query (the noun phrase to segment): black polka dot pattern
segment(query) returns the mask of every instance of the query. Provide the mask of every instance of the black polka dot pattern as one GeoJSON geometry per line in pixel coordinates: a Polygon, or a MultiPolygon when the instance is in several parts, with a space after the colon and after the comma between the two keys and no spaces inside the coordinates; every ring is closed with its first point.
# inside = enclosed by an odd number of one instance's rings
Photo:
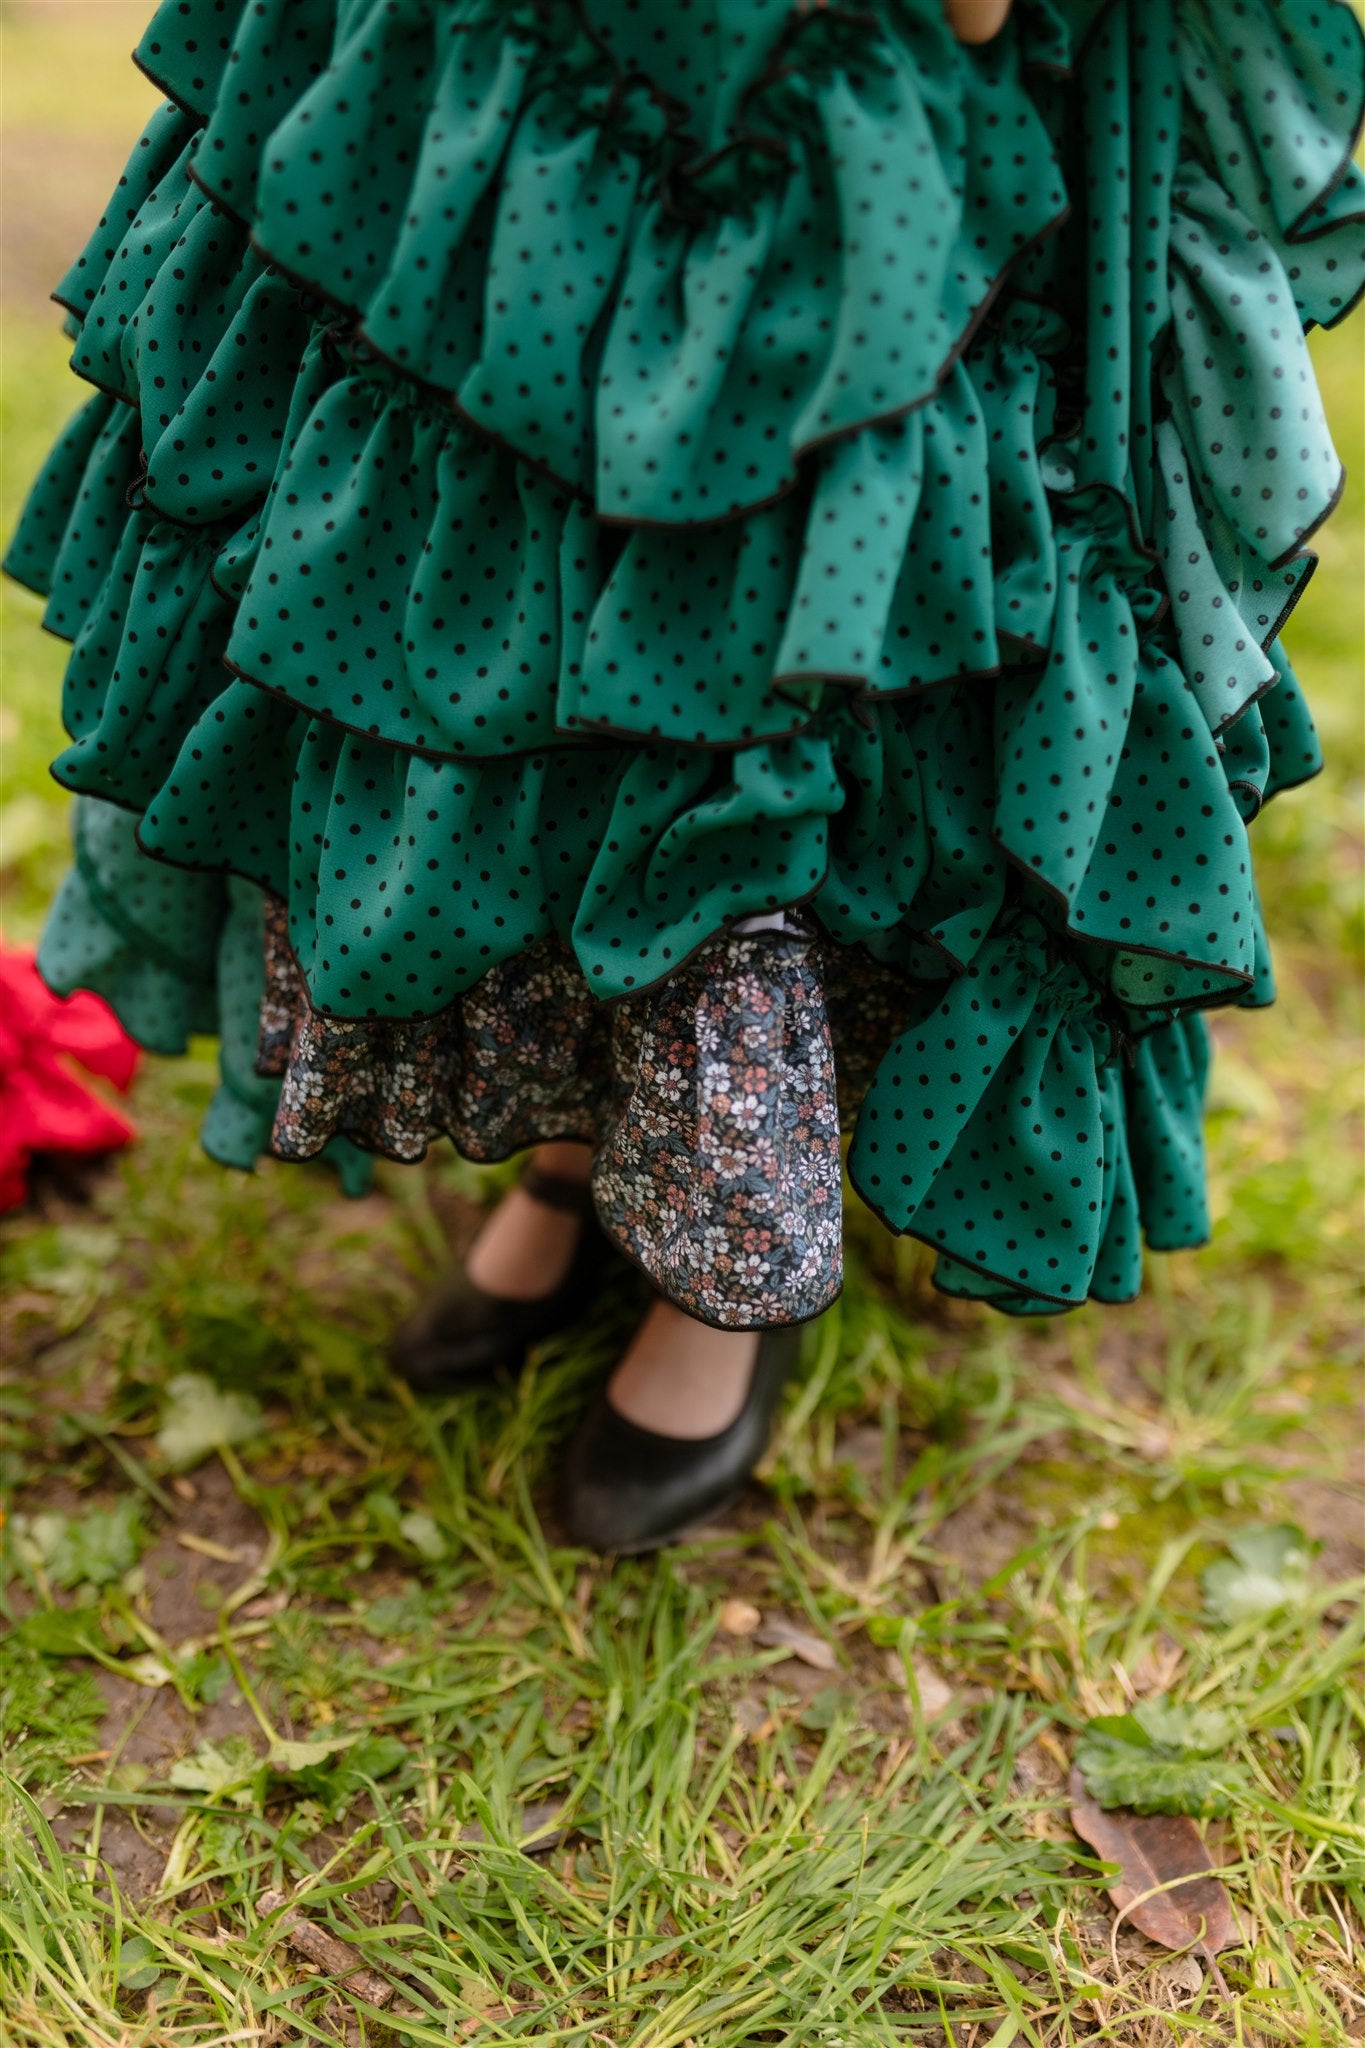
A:
{"type": "MultiPolygon", "coordinates": [[[[1343,315],[1362,288],[1360,179],[1348,160],[1365,77],[1360,32],[1341,0],[1053,0],[969,54],[933,4],[866,13],[757,0],[681,0],[662,15],[621,0],[167,0],[137,51],[173,101],[152,119],[98,229],[59,287],[78,372],[98,390],[48,458],[6,559],[71,643],[58,776],[82,795],[83,853],[47,946],[54,977],[103,976],[150,1043],[215,1005],[235,1044],[254,1000],[252,891],[279,897],[312,1003],[358,1023],[434,1017],[496,968],[550,942],[569,947],[592,996],[624,998],[676,974],[728,921],[804,903],[841,961],[869,955],[915,994],[910,1021],[874,1068],[853,1146],[854,1180],[884,1218],[939,1247],[941,1286],[1020,1312],[1135,1291],[1143,1247],[1202,1238],[1202,1007],[1267,1001],[1274,988],[1245,829],[1268,798],[1316,771],[1317,739],[1277,637],[1312,572],[1306,545],[1340,483],[1302,329],[1343,315]],[[102,920],[124,920],[103,968],[102,920]]],[[[216,1147],[239,1153],[260,1121],[249,1086],[223,1097],[216,1147]]]]}

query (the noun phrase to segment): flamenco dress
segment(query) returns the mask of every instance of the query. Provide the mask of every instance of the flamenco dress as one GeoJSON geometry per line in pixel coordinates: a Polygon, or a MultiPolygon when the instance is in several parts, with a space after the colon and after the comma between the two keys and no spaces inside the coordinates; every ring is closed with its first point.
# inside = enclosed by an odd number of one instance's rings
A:
{"type": "Polygon", "coordinates": [[[71,645],[57,779],[77,793],[75,866],[52,911],[39,961],[53,989],[93,988],[157,1052],[218,1031],[225,1077],[203,1135],[220,1160],[419,1158],[438,1135],[485,1162],[553,1137],[592,1143],[596,1208],[607,1235],[692,1315],[742,1329],[815,1316],[840,1289],[841,1130],[852,1188],[889,1226],[934,1246],[940,1288],[1028,1315],[1136,1293],[1144,1254],[1206,1237],[1201,1121],[1210,1008],[1267,1004],[1274,991],[1248,836],[1261,805],[1320,766],[1311,718],[1278,637],[1315,564],[1308,541],[1341,489],[1304,335],[1345,315],[1365,285],[1362,180],[1351,159],[1365,96],[1365,40],[1342,0],[1023,0],[989,45],[959,46],[936,0],[811,8],[763,0],[165,0],[134,54],[163,95],[92,238],[56,290],[88,398],[49,456],[6,557],[71,645]]]}
{"type": "Polygon", "coordinates": [[[137,1134],[133,1125],[86,1077],[92,1077],[123,1093],[130,1087],[138,1064],[138,1049],[99,996],[81,990],[64,1000],[53,995],[38,976],[31,950],[0,943],[0,1214],[22,1207],[31,1195],[35,1167],[60,1167],[67,1162],[96,1160],[129,1144],[137,1134]]]}

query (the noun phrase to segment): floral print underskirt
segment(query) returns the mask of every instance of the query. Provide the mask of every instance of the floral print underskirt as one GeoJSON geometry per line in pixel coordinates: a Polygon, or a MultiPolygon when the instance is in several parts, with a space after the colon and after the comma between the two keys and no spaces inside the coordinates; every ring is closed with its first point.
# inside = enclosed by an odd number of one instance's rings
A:
{"type": "Polygon", "coordinates": [[[283,1159],[313,1158],[338,1136],[395,1160],[415,1161],[443,1134],[473,1161],[493,1162],[539,1142],[576,1139],[595,1148],[592,1182],[598,1216],[611,1241],[684,1311],[719,1328],[767,1328],[807,1320],[831,1305],[842,1285],[840,1129],[850,1123],[878,1062],[907,1020],[913,990],[902,979],[803,930],[721,933],[667,980],[638,995],[607,1005],[593,996],[569,947],[552,939],[489,971],[463,998],[437,1016],[417,1021],[337,1020],[312,1009],[289,941],[284,906],[270,902],[266,922],[266,977],[258,1068],[282,1084],[271,1149],[283,1159]]]}

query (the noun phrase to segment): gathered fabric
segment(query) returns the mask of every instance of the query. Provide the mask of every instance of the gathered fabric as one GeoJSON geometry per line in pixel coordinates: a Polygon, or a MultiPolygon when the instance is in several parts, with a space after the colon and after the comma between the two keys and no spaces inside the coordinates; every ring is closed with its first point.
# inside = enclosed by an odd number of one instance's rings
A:
{"type": "Polygon", "coordinates": [[[38,975],[32,950],[0,944],[0,1213],[20,1207],[29,1198],[34,1163],[97,1158],[126,1146],[136,1135],[135,1126],[91,1083],[92,1079],[126,1093],[138,1064],[138,1049],[102,999],[84,990],[64,999],[53,996],[38,975]]]}
{"type": "Polygon", "coordinates": [[[1365,285],[1364,186],[1351,158],[1365,96],[1365,40],[1346,0],[1022,0],[991,44],[960,47],[935,0],[805,8],[777,0],[702,0],[663,12],[598,0],[166,0],[135,53],[164,94],[98,227],[59,285],[77,373],[94,388],[39,475],[5,561],[70,642],[57,777],[78,794],[77,858],[39,955],[54,988],[96,987],[149,1047],[218,1031],[225,1075],[205,1139],[218,1158],[330,1156],[356,1185],[369,1152],[411,1160],[442,1134],[478,1160],[561,1135],[591,1142],[603,1227],[681,1305],[711,1321],[755,1328],[816,1314],[839,1290],[840,1125],[852,1187],[887,1224],[935,1246],[941,1287],[1022,1314],[1133,1295],[1143,1256],[1208,1234],[1201,1129],[1209,1009],[1269,1002],[1274,986],[1248,835],[1261,806],[1320,767],[1311,716],[1279,640],[1341,482],[1304,335],[1347,314],[1365,285]]]}

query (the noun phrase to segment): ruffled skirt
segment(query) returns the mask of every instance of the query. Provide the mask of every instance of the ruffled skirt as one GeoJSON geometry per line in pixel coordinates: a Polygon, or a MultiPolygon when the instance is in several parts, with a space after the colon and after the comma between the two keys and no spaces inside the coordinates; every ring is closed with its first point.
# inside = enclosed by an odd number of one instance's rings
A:
{"type": "Polygon", "coordinates": [[[1233,43],[1214,0],[1023,0],[994,44],[960,49],[934,0],[812,10],[716,0],[657,19],[618,0],[167,0],[136,53],[165,94],[98,229],[57,290],[90,399],[51,453],[6,558],[71,644],[57,777],[78,793],[77,858],[40,954],[54,987],[94,986],[154,1049],[218,1030],[225,1077],[205,1138],[219,1158],[417,1156],[442,1132],[480,1160],[556,1135],[592,1142],[603,1224],[669,1294],[708,1320],[749,1327],[817,1314],[839,1288],[840,1124],[853,1187],[886,1222],[937,1247],[939,1285],[1020,1313],[1132,1296],[1143,1253],[1205,1236],[1201,1120],[1208,1008],[1265,1003],[1273,990],[1247,835],[1260,805],[1319,766],[1311,719],[1278,640],[1341,482],[1303,335],[1344,315],[1363,286],[1361,180],[1350,159],[1365,83],[1362,36],[1348,5],[1246,0],[1233,43]],[[745,937],[734,928],[778,907],[799,910],[799,931],[745,937]]]}

